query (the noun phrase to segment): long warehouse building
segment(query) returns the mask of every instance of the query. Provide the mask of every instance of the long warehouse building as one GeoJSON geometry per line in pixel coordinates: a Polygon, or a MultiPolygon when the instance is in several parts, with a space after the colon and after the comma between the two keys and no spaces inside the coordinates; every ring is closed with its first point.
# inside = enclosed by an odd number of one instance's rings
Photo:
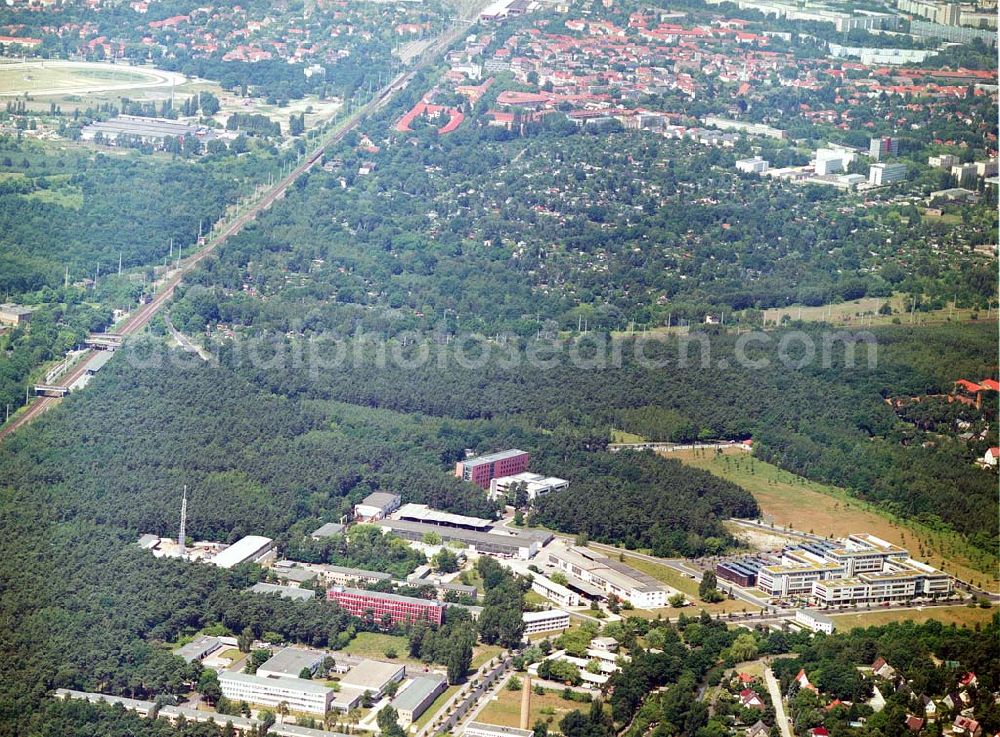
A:
{"type": "Polygon", "coordinates": [[[457,541],[479,553],[507,557],[526,559],[533,557],[553,536],[549,533],[519,531],[509,534],[505,532],[486,532],[447,527],[405,520],[389,519],[376,522],[377,525],[392,532],[402,538],[413,541],[422,541],[427,533],[435,533],[444,542],[457,541]]]}

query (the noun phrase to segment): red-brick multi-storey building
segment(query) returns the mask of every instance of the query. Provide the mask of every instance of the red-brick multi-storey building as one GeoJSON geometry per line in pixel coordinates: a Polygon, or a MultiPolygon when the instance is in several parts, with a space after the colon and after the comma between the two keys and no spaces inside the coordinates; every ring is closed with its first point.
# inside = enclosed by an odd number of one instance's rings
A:
{"type": "Polygon", "coordinates": [[[370,612],[376,624],[382,623],[384,615],[389,614],[392,625],[416,621],[421,619],[435,625],[441,625],[445,605],[438,601],[338,586],[327,590],[327,599],[338,603],[340,607],[352,615],[362,618],[367,618],[370,612]]]}
{"type": "Polygon", "coordinates": [[[513,449],[473,458],[456,464],[455,477],[474,483],[482,488],[488,488],[493,478],[515,475],[523,472],[527,469],[530,458],[529,453],[516,449],[513,449]]]}

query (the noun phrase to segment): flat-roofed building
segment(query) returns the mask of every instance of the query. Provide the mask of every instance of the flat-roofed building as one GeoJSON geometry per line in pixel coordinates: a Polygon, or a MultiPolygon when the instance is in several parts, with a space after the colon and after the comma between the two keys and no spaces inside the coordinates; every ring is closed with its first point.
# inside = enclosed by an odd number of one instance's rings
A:
{"type": "Polygon", "coordinates": [[[476,722],[468,722],[463,731],[464,737],[532,737],[533,731],[529,730],[476,722]]]}
{"type": "Polygon", "coordinates": [[[405,730],[417,719],[421,716],[434,701],[447,687],[447,681],[443,677],[427,675],[414,678],[394,697],[391,704],[397,711],[399,725],[405,730]]]}
{"type": "Polygon", "coordinates": [[[524,624],[524,634],[529,635],[542,632],[566,630],[570,625],[570,618],[568,612],[558,609],[533,612],[524,612],[522,616],[524,624]]]}
{"type": "Polygon", "coordinates": [[[269,678],[299,678],[303,670],[308,670],[313,677],[318,672],[326,656],[324,652],[294,647],[285,647],[258,667],[257,676],[269,678]]]}
{"type": "Polygon", "coordinates": [[[484,489],[488,488],[491,480],[495,478],[514,475],[526,471],[531,457],[527,452],[517,449],[511,449],[464,460],[456,464],[455,471],[455,477],[474,483],[484,489]]]}
{"type": "Polygon", "coordinates": [[[473,600],[478,600],[478,589],[474,586],[458,583],[453,583],[447,582],[437,584],[436,587],[442,596],[447,596],[450,592],[460,596],[466,596],[473,600]]]}
{"type": "Polygon", "coordinates": [[[554,602],[563,606],[581,606],[583,602],[581,595],[575,591],[554,581],[545,575],[532,572],[531,586],[533,591],[546,598],[554,602]]]}
{"type": "Polygon", "coordinates": [[[548,477],[529,472],[524,472],[514,475],[495,478],[490,481],[489,490],[489,498],[496,498],[507,495],[510,489],[516,484],[523,484],[529,500],[533,501],[538,498],[568,488],[569,484],[568,480],[555,477],[548,477]]]}
{"type": "Polygon", "coordinates": [[[898,163],[879,163],[871,166],[869,172],[869,183],[874,186],[881,186],[904,180],[906,177],[908,169],[906,164],[898,163]]]}
{"type": "Polygon", "coordinates": [[[189,663],[202,660],[209,655],[221,648],[222,644],[218,637],[205,635],[201,635],[191,642],[174,650],[174,654],[179,656],[189,663]]]}
{"type": "Polygon", "coordinates": [[[800,609],[796,611],[795,621],[800,624],[815,632],[821,632],[827,634],[832,634],[835,628],[833,620],[829,617],[819,612],[807,609],[800,609]]]}
{"type": "Polygon", "coordinates": [[[803,550],[792,550],[784,552],[779,565],[763,566],[758,570],[757,588],[772,596],[808,595],[811,591],[813,582],[843,575],[843,565],[828,560],[815,553],[803,550]]]}
{"type": "Polygon", "coordinates": [[[486,531],[494,524],[493,520],[450,513],[433,509],[426,505],[409,503],[400,507],[393,516],[398,519],[455,528],[482,531],[486,531]]]}
{"type": "Polygon", "coordinates": [[[252,535],[243,537],[235,543],[226,548],[213,557],[210,562],[219,567],[228,569],[245,562],[261,562],[273,553],[274,543],[272,539],[265,537],[252,535]]]}
{"type": "Polygon", "coordinates": [[[903,601],[922,596],[931,597],[951,593],[953,580],[945,573],[909,557],[907,550],[870,534],[853,534],[837,543],[825,541],[810,541],[785,550],[778,565],[763,565],[758,572],[758,588],[774,596],[807,595],[824,607],[852,603],[903,601]]]}
{"type": "Polygon", "coordinates": [[[843,566],[845,576],[851,577],[860,573],[881,571],[889,559],[905,559],[909,557],[908,551],[881,539],[870,535],[850,535],[843,546],[828,550],[825,555],[830,560],[843,566]]]}
{"type": "Polygon", "coordinates": [[[282,598],[299,601],[307,601],[315,598],[316,592],[311,589],[280,585],[263,582],[259,582],[248,589],[249,592],[266,595],[272,595],[276,594],[282,598]]]}
{"type": "Polygon", "coordinates": [[[606,595],[614,594],[618,599],[629,602],[636,607],[649,609],[667,607],[668,589],[649,575],[635,569],[620,561],[612,559],[594,550],[583,547],[555,544],[547,548],[547,563],[584,582],[594,584],[603,590],[606,595]]]}
{"type": "Polygon", "coordinates": [[[334,586],[327,591],[327,599],[338,603],[340,607],[352,615],[364,619],[369,619],[379,626],[386,618],[391,626],[424,620],[437,626],[441,624],[443,617],[444,604],[436,600],[429,600],[389,593],[377,592],[339,586],[334,586]]]}
{"type": "Polygon", "coordinates": [[[764,174],[768,169],[770,163],[760,156],[754,156],[752,158],[737,160],[735,164],[737,171],[754,174],[764,174]]]}
{"type": "Polygon", "coordinates": [[[355,505],[353,509],[354,518],[359,521],[376,521],[384,518],[400,507],[401,499],[399,495],[387,492],[375,492],[370,494],[361,502],[355,505]]]}
{"type": "Polygon", "coordinates": [[[487,532],[446,527],[407,520],[388,519],[378,521],[376,524],[404,539],[420,542],[429,534],[437,535],[445,543],[456,541],[482,554],[528,559],[534,556],[551,538],[551,534],[522,530],[515,531],[504,528],[495,528],[487,532]]]}
{"type": "Polygon", "coordinates": [[[546,575],[530,568],[525,562],[515,559],[504,560],[503,565],[518,575],[531,581],[531,587],[533,591],[563,607],[581,606],[583,599],[578,592],[553,581],[546,575]]]}
{"type": "Polygon", "coordinates": [[[355,689],[362,692],[369,692],[373,699],[377,700],[383,696],[387,687],[392,683],[401,681],[405,675],[405,668],[402,664],[365,659],[341,676],[340,682],[342,687],[355,689]]]}
{"type": "Polygon", "coordinates": [[[867,600],[868,587],[865,582],[855,578],[833,578],[820,581],[816,581],[812,584],[811,595],[813,599],[822,605],[829,606],[867,600]]]}
{"type": "Polygon", "coordinates": [[[321,539],[344,533],[345,529],[343,524],[333,522],[329,522],[324,524],[312,532],[310,536],[314,539],[321,539]]]}
{"type": "MultiPolygon", "coordinates": [[[[133,711],[142,716],[148,716],[155,711],[158,716],[176,724],[181,716],[189,723],[195,722],[200,723],[212,722],[217,726],[231,723],[237,734],[246,735],[259,732],[265,729],[262,720],[233,715],[221,715],[213,711],[205,711],[188,707],[164,705],[157,710],[154,702],[111,696],[103,694],[57,689],[54,696],[65,700],[78,699],[100,704],[120,705],[127,710],[133,711]]],[[[275,737],[347,737],[342,733],[337,733],[290,723],[279,722],[266,728],[267,735],[275,737]]]]}
{"type": "Polygon", "coordinates": [[[287,560],[274,561],[270,569],[279,580],[288,581],[300,584],[310,581],[316,578],[318,574],[311,566],[287,560]]]}
{"type": "Polygon", "coordinates": [[[391,574],[381,572],[327,564],[321,564],[314,567],[328,584],[345,585],[356,583],[374,584],[392,580],[391,574]]]}
{"type": "Polygon", "coordinates": [[[32,308],[21,305],[10,303],[0,304],[0,324],[16,326],[25,323],[29,321],[33,312],[32,308]]]}
{"type": "Polygon", "coordinates": [[[296,678],[271,678],[237,672],[224,671],[218,676],[222,693],[226,698],[236,702],[244,701],[266,707],[276,707],[284,701],[291,711],[300,711],[310,714],[325,715],[334,699],[335,691],[315,681],[296,678]]]}

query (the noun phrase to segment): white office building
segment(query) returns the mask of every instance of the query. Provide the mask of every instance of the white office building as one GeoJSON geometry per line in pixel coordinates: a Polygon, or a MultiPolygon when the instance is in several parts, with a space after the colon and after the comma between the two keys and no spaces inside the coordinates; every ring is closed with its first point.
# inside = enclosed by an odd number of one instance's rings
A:
{"type": "Polygon", "coordinates": [[[265,537],[252,535],[243,537],[235,543],[226,548],[213,557],[210,562],[219,567],[228,569],[245,562],[262,562],[270,557],[274,558],[274,543],[272,539],[265,537]]]}
{"type": "Polygon", "coordinates": [[[469,722],[464,728],[463,733],[465,737],[532,737],[533,733],[532,730],[523,729],[476,722],[469,722]]]}
{"type": "Polygon", "coordinates": [[[285,701],[290,710],[325,716],[335,695],[334,690],[314,681],[295,678],[270,678],[238,672],[223,671],[218,677],[222,692],[226,698],[236,702],[245,701],[249,703],[273,708],[285,701]]]}
{"type": "Polygon", "coordinates": [[[769,169],[769,162],[765,160],[760,156],[755,156],[748,159],[737,160],[735,164],[737,171],[754,174],[763,174],[769,169]]]}
{"type": "Polygon", "coordinates": [[[881,186],[904,180],[907,173],[907,165],[900,163],[879,163],[871,166],[869,173],[869,183],[875,186],[881,186]]]}
{"type": "Polygon", "coordinates": [[[797,623],[815,632],[821,632],[827,634],[832,634],[835,628],[833,620],[829,617],[818,612],[807,609],[800,609],[796,611],[795,620],[797,623]]]}
{"type": "Polygon", "coordinates": [[[816,155],[814,167],[816,174],[820,176],[844,172],[850,162],[854,157],[852,153],[842,150],[827,148],[821,148],[816,151],[816,155]]]}
{"type": "Polygon", "coordinates": [[[495,478],[490,481],[489,496],[492,499],[507,495],[515,484],[524,484],[528,499],[533,501],[537,498],[568,488],[569,484],[568,480],[555,477],[545,477],[539,474],[524,472],[514,475],[495,478]]]}
{"type": "Polygon", "coordinates": [[[667,607],[668,589],[654,578],[631,567],[623,562],[610,558],[590,548],[554,544],[546,548],[547,558],[546,563],[563,571],[570,577],[595,586],[608,595],[614,594],[620,600],[630,602],[633,606],[646,609],[667,607]]]}
{"type": "Polygon", "coordinates": [[[570,624],[569,612],[557,609],[551,610],[532,612],[524,612],[522,616],[525,625],[524,634],[529,635],[542,632],[559,631],[567,629],[570,624]]]}

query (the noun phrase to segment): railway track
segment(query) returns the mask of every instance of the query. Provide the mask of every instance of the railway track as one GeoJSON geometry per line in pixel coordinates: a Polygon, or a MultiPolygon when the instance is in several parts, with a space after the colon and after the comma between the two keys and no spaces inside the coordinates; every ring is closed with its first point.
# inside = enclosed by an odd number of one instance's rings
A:
{"type": "MultiPolygon", "coordinates": [[[[325,141],[309,154],[265,194],[231,222],[202,248],[183,260],[151,300],[116,330],[126,337],[144,329],[156,314],[171,298],[184,276],[213,251],[284,196],[288,188],[303,174],[311,170],[329,148],[340,143],[344,137],[365,119],[388,105],[395,96],[409,85],[419,71],[430,64],[468,30],[474,21],[464,21],[442,35],[422,53],[413,68],[398,75],[384,87],[370,101],[348,116],[325,141]]],[[[0,429],[0,442],[60,402],[60,397],[35,397],[16,418],[0,429]]],[[[61,385],[70,386],[84,374],[88,360],[95,354],[93,349],[84,354],[73,368],[59,380],[61,385]]]]}

